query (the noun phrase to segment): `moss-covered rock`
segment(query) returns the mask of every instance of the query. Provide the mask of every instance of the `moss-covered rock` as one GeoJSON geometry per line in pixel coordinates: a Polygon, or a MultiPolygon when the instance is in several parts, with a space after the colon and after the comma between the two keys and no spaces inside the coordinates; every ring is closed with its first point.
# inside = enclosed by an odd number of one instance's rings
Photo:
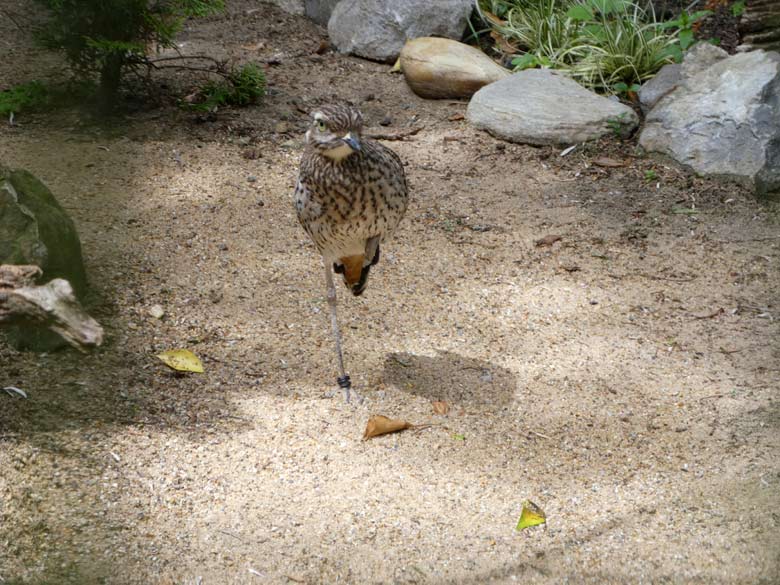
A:
{"type": "MultiPolygon", "coordinates": [[[[46,186],[32,174],[23,170],[10,170],[0,166],[0,264],[33,264],[39,266],[43,272],[40,283],[45,283],[55,278],[64,278],[70,282],[78,298],[83,300],[87,287],[87,282],[80,242],[74,223],[46,186]]],[[[9,341],[19,349],[32,349],[40,351],[48,351],[62,345],[60,338],[46,330],[29,327],[9,329],[9,341]]]]}

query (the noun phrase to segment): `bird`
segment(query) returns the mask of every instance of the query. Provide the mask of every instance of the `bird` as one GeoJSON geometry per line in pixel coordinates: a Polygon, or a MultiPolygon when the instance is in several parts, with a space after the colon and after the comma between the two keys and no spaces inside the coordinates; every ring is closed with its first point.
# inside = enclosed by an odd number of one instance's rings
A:
{"type": "Polygon", "coordinates": [[[363,117],[359,109],[345,101],[320,107],[311,112],[311,123],[305,134],[305,144],[294,193],[294,203],[298,219],[322,257],[330,316],[339,373],[337,384],[344,390],[346,402],[350,401],[351,380],[345,370],[337,314],[337,299],[333,273],[340,274],[348,290],[358,297],[366,290],[371,268],[380,261],[380,246],[392,236],[404,215],[409,201],[408,186],[402,161],[396,153],[379,142],[362,136],[363,117]]]}

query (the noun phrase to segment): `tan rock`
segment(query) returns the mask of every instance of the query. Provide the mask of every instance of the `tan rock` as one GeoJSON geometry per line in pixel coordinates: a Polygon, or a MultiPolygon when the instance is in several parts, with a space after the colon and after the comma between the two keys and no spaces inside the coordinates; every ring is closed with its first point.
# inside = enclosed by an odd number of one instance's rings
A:
{"type": "Polygon", "coordinates": [[[483,86],[508,76],[510,72],[497,64],[478,49],[462,43],[448,39],[429,37],[423,37],[407,41],[400,54],[401,67],[410,88],[418,95],[425,98],[468,98],[483,86]]]}

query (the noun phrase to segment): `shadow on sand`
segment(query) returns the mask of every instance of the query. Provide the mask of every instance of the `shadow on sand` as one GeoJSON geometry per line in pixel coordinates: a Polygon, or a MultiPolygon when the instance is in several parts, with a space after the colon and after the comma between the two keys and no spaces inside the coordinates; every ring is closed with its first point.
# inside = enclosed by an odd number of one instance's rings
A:
{"type": "Polygon", "coordinates": [[[517,378],[510,370],[486,361],[463,356],[449,351],[437,351],[436,356],[417,355],[406,353],[393,353],[388,355],[384,364],[383,379],[388,383],[396,386],[401,390],[432,400],[443,400],[456,404],[467,404],[475,406],[505,406],[512,402],[517,388],[517,378]]]}

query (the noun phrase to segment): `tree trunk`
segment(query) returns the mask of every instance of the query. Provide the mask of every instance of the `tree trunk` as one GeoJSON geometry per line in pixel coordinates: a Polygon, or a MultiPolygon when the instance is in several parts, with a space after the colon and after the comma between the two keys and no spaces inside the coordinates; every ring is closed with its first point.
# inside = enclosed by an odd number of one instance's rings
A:
{"type": "Polygon", "coordinates": [[[117,52],[113,52],[106,57],[103,63],[100,74],[99,99],[99,103],[101,110],[105,113],[110,113],[115,107],[117,100],[121,78],[122,68],[125,61],[124,54],[117,52]]]}

